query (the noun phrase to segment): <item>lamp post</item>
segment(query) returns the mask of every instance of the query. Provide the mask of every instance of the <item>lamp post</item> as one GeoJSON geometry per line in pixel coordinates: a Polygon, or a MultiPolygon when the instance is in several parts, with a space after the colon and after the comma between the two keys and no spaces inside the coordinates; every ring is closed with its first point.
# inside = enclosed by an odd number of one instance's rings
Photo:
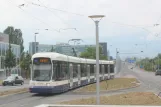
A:
{"type": "Polygon", "coordinates": [[[98,28],[99,22],[103,17],[106,17],[103,15],[93,15],[88,17],[90,18],[95,22],[96,30],[96,76],[97,80],[96,85],[96,94],[97,92],[96,96],[97,100],[97,105],[101,104],[100,103],[100,97],[99,90],[100,92],[99,81],[99,32],[98,34],[99,30],[98,28]],[[101,19],[99,20],[93,20],[95,19],[101,19]]]}
{"type": "MultiPolygon", "coordinates": [[[[37,52],[37,48],[36,39],[36,34],[40,34],[37,32],[35,34],[35,54],[37,52]]],[[[41,30],[45,30],[48,31],[50,29],[45,28],[47,29],[35,29],[39,31],[41,30]]]]}
{"type": "MultiPolygon", "coordinates": [[[[140,65],[141,65],[141,57],[140,57],[140,65]]],[[[146,64],[146,59],[145,59],[145,64],[146,64]]],[[[143,53],[143,51],[140,52],[143,53]]],[[[143,62],[144,63],[144,62],[143,62]]],[[[143,64],[144,65],[144,64],[143,64]]]]}
{"type": "Polygon", "coordinates": [[[36,39],[36,34],[40,34],[39,33],[35,33],[35,54],[37,52],[37,48],[36,39]]]}

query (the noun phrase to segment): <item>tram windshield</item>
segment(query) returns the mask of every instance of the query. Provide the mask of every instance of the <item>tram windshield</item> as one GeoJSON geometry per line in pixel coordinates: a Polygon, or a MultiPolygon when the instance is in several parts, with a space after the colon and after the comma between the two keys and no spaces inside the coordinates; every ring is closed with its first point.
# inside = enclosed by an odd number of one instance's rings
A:
{"type": "Polygon", "coordinates": [[[50,59],[46,59],[42,58],[44,59],[40,58],[37,58],[33,60],[33,64],[32,68],[33,66],[32,75],[32,80],[39,81],[50,81],[51,80],[52,70],[52,65],[50,59]]]}

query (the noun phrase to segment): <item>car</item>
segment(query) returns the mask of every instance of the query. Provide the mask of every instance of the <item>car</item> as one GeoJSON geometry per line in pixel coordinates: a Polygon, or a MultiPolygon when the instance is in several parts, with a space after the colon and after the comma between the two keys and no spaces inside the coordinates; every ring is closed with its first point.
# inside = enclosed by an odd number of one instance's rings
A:
{"type": "Polygon", "coordinates": [[[11,76],[7,77],[4,81],[3,79],[2,85],[3,83],[3,86],[8,85],[12,85],[12,86],[16,84],[20,84],[23,85],[24,83],[24,79],[20,76],[11,76]]]}
{"type": "Polygon", "coordinates": [[[161,70],[156,70],[155,75],[161,75],[161,70]]]}

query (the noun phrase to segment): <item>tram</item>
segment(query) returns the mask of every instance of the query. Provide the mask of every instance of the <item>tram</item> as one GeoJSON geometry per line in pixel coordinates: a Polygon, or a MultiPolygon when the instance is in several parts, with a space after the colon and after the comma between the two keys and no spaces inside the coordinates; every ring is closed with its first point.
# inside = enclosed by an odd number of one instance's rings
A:
{"type": "MultiPolygon", "coordinates": [[[[77,57],[69,56],[57,53],[51,52],[46,52],[42,53],[37,53],[32,56],[31,73],[31,77],[30,84],[29,82],[30,87],[29,89],[31,93],[61,93],[69,90],[72,89],[90,84],[96,82],[96,60],[90,59],[81,58],[77,57]]],[[[100,60],[99,62],[100,70],[100,74],[99,76],[101,81],[109,79],[114,78],[114,61],[100,60]]]]}

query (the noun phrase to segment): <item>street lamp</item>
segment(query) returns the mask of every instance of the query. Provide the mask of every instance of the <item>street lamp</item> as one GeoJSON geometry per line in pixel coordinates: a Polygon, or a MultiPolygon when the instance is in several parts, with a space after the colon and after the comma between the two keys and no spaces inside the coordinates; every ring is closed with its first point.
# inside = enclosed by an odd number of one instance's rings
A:
{"type": "Polygon", "coordinates": [[[83,41],[82,39],[71,39],[69,40],[68,41],[68,45],[70,41],[73,41],[74,43],[74,48],[72,48],[73,50],[74,55],[75,53],[75,56],[77,56],[75,48],[75,43],[77,42],[78,43],[80,41],[84,42],[83,41]]]}
{"type": "Polygon", "coordinates": [[[36,34],[40,34],[39,33],[35,33],[35,54],[37,51],[36,47],[37,49],[36,40],[36,34]]]}
{"type": "Polygon", "coordinates": [[[96,72],[97,70],[96,75],[97,80],[96,85],[96,94],[97,92],[96,96],[97,100],[97,105],[101,104],[100,103],[100,97],[99,93],[100,89],[99,84],[99,36],[98,32],[99,28],[98,30],[99,21],[104,17],[106,16],[103,15],[93,15],[88,17],[90,18],[95,22],[96,30],[96,72]],[[98,20],[93,20],[95,19],[100,19],[98,20]]]}
{"type": "Polygon", "coordinates": [[[72,39],[68,40],[68,45],[70,41],[74,41],[74,42],[78,41],[82,41],[83,43],[83,40],[81,39],[72,39]]]}

